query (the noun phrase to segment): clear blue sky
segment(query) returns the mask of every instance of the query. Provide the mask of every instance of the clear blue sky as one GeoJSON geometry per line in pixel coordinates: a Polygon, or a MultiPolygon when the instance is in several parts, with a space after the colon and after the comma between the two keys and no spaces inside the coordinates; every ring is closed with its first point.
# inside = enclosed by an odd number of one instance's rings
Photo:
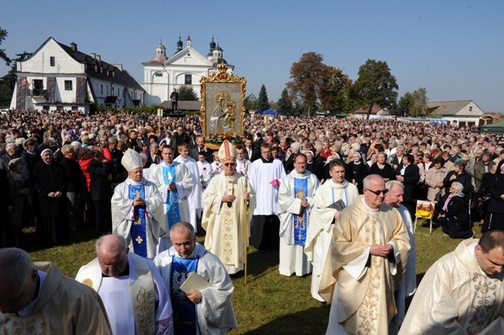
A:
{"type": "MultiPolygon", "coordinates": [[[[486,112],[504,112],[504,0],[435,0],[413,1],[396,0],[326,1],[273,0],[183,1],[158,0],[138,1],[71,1],[46,0],[42,1],[8,1],[1,5],[0,27],[7,30],[8,36],[0,46],[12,58],[23,51],[34,52],[50,35],[63,44],[77,43],[79,50],[89,54],[93,52],[101,55],[105,62],[123,64],[139,83],[143,83],[143,62],[151,59],[161,38],[169,55],[174,53],[179,34],[183,40],[190,34],[193,47],[206,56],[212,35],[224,50],[224,58],[235,67],[234,73],[247,79],[247,94],[253,93],[257,96],[261,85],[265,84],[270,100],[276,101],[289,80],[291,65],[306,52],[315,52],[323,55],[325,64],[341,68],[353,80],[357,79],[358,68],[368,59],[386,61],[399,86],[399,96],[425,86],[430,101],[472,99],[486,112]]],[[[8,68],[1,63],[0,76],[6,75],[8,68]]]]}

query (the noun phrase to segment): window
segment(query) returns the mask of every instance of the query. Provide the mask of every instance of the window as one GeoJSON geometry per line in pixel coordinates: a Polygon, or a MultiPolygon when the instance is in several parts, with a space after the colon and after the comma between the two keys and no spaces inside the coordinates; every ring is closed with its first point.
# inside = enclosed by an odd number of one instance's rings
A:
{"type": "Polygon", "coordinates": [[[100,84],[100,94],[103,94],[103,84],[100,84]]]}
{"type": "Polygon", "coordinates": [[[72,91],[73,89],[72,81],[70,80],[65,80],[64,83],[65,91],[72,91]]]}
{"type": "Polygon", "coordinates": [[[469,108],[470,113],[471,112],[473,107],[471,105],[469,108]]]}
{"type": "Polygon", "coordinates": [[[191,85],[192,83],[192,75],[190,74],[186,74],[185,77],[185,84],[187,85],[191,85]]]}
{"type": "Polygon", "coordinates": [[[43,80],[38,79],[34,79],[32,82],[32,92],[34,96],[39,96],[43,95],[44,86],[43,85],[43,80]]]}
{"type": "Polygon", "coordinates": [[[160,72],[156,72],[155,75],[157,77],[163,77],[163,74],[160,72]]]}
{"type": "Polygon", "coordinates": [[[55,65],[55,57],[51,56],[50,59],[50,66],[54,67],[55,65]]]}

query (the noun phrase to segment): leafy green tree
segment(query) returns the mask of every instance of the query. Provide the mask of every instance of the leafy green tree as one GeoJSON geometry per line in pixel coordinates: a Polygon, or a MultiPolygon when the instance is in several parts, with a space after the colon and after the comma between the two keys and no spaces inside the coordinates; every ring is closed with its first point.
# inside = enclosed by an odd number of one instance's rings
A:
{"type": "Polygon", "coordinates": [[[343,111],[345,108],[345,101],[348,96],[348,90],[352,82],[348,77],[348,75],[344,74],[341,69],[331,66],[327,66],[324,74],[323,83],[320,92],[320,96],[321,106],[324,111],[343,111]]]}
{"type": "Polygon", "coordinates": [[[199,99],[198,95],[195,91],[192,86],[185,85],[181,85],[178,90],[179,94],[179,100],[184,101],[198,101],[199,99]]]}
{"type": "Polygon", "coordinates": [[[293,109],[293,105],[291,100],[288,94],[288,90],[284,89],[281,94],[281,96],[277,103],[277,112],[280,114],[288,115],[292,115],[293,109]]]}
{"type": "Polygon", "coordinates": [[[290,72],[290,76],[291,80],[286,84],[294,101],[300,100],[306,106],[308,106],[307,114],[310,115],[315,111],[311,109],[320,98],[320,91],[324,84],[324,79],[327,66],[322,63],[323,59],[323,56],[314,52],[309,52],[303,54],[298,62],[293,63],[290,72]]]}
{"type": "Polygon", "coordinates": [[[258,111],[259,110],[264,111],[268,110],[271,106],[269,102],[268,96],[266,90],[264,83],[260,88],[257,106],[258,111]]]}
{"type": "MultiPolygon", "coordinates": [[[[0,49],[0,59],[2,59],[8,67],[11,63],[11,61],[10,59],[7,55],[5,51],[5,49],[0,49]]],[[[1,45],[3,41],[4,41],[8,34],[6,30],[1,28],[0,29],[0,45],[1,45]]]]}
{"type": "Polygon", "coordinates": [[[425,88],[420,88],[411,93],[407,92],[399,99],[398,106],[398,113],[400,116],[404,116],[406,111],[408,116],[417,117],[425,117],[427,114],[427,104],[428,100],[427,96],[427,92],[425,88]]]}
{"type": "Polygon", "coordinates": [[[408,92],[407,92],[399,99],[398,104],[397,112],[393,114],[403,117],[409,115],[410,115],[410,111],[413,105],[414,101],[414,99],[412,93],[408,92]]]}
{"type": "Polygon", "coordinates": [[[368,108],[367,119],[369,117],[373,104],[377,104],[382,108],[388,108],[390,112],[395,112],[397,107],[398,85],[395,78],[391,73],[390,69],[385,61],[379,61],[368,59],[365,64],[360,67],[358,73],[359,77],[350,88],[349,96],[353,103],[355,109],[363,107],[368,108]]]}

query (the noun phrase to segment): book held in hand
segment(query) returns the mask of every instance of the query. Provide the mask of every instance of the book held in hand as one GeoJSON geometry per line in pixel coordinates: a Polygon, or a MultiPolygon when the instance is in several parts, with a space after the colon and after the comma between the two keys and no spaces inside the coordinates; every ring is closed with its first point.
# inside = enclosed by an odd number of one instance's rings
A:
{"type": "Polygon", "coordinates": [[[211,286],[206,280],[195,272],[190,272],[185,281],[181,284],[180,289],[186,293],[193,290],[198,291],[200,291],[211,286]]]}
{"type": "Polygon", "coordinates": [[[328,206],[328,208],[336,209],[338,211],[342,211],[346,206],[346,205],[343,200],[339,199],[341,200],[339,200],[328,206]]]}

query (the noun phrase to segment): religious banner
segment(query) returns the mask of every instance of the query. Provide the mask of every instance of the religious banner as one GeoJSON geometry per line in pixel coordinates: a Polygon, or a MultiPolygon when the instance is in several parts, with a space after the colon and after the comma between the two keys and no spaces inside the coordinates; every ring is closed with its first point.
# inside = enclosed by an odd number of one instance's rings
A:
{"type": "MultiPolygon", "coordinates": [[[[246,81],[244,77],[239,77],[227,72],[228,68],[225,63],[220,63],[217,67],[219,72],[211,74],[209,77],[202,77],[200,81],[200,94],[202,101],[202,105],[200,111],[200,121],[203,134],[208,139],[213,138],[232,139],[240,139],[244,134],[244,130],[245,114],[246,110],[244,104],[246,88],[246,81]]],[[[211,143],[213,141],[206,141],[211,143]]]]}

